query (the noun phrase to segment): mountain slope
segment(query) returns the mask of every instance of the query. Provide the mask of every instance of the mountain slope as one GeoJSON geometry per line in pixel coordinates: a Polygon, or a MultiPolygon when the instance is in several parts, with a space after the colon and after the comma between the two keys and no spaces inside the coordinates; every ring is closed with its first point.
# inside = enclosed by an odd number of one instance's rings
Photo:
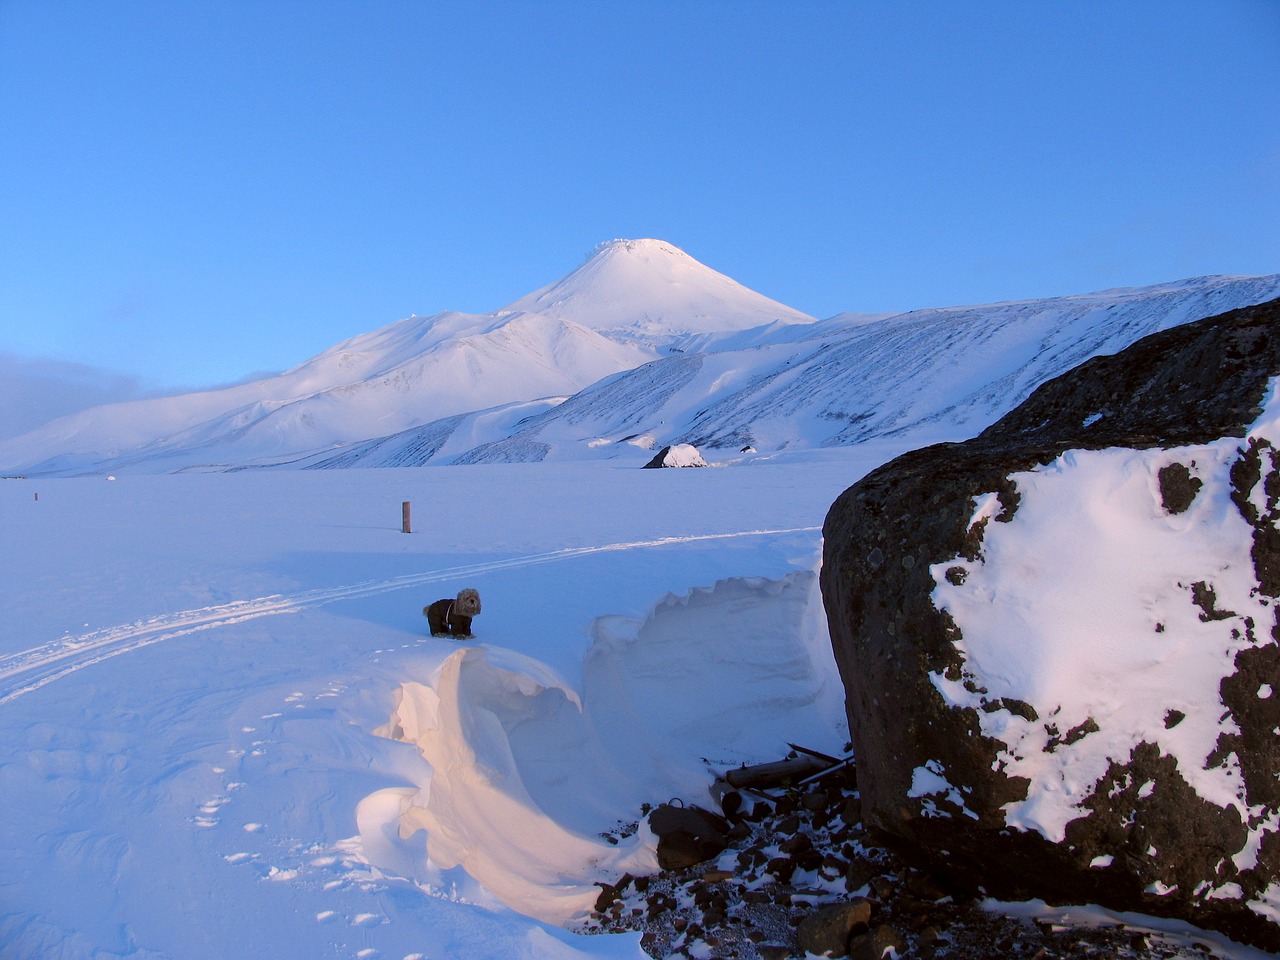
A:
{"type": "Polygon", "coordinates": [[[428,317],[411,317],[337,345],[279,376],[220,390],[100,407],[70,416],[0,444],[0,466],[8,472],[39,474],[127,470],[147,472],[227,468],[250,462],[294,458],[302,453],[387,435],[471,411],[552,396],[568,396],[611,374],[636,367],[671,349],[688,349],[717,337],[740,335],[762,325],[810,323],[813,319],[751,291],[659,240],[604,243],[584,264],[561,280],[492,314],[443,313],[428,317]]]}
{"type": "Polygon", "coordinates": [[[667,244],[648,240],[604,243],[582,266],[557,282],[492,314],[412,317],[344,342],[278,377],[217,391],[96,408],[0,444],[0,469],[29,475],[239,469],[249,467],[323,468],[509,462],[638,456],[658,446],[684,442],[728,453],[751,447],[763,454],[892,438],[907,445],[973,436],[1025,398],[1034,387],[1094,355],[1115,352],[1149,333],[1280,296],[1280,276],[1205,278],[1049,299],[923,310],[892,316],[845,314],[817,322],[742,287],[667,244]]]}
{"type": "Polygon", "coordinates": [[[447,426],[436,424],[347,451],[340,462],[317,456],[307,466],[404,465],[432,462],[482,463],[640,455],[638,451],[681,441],[734,454],[749,444],[762,453],[858,443],[875,438],[901,438],[917,444],[972,436],[1024,399],[1036,386],[1092,356],[1114,352],[1152,332],[1280,296],[1280,276],[1199,278],[1175,283],[1040,300],[918,311],[882,319],[848,315],[787,331],[781,342],[666,357],[605,379],[498,436],[481,430],[482,441],[467,449],[454,429],[476,436],[470,416],[447,426]],[[436,438],[429,446],[420,443],[425,432],[436,438]]]}

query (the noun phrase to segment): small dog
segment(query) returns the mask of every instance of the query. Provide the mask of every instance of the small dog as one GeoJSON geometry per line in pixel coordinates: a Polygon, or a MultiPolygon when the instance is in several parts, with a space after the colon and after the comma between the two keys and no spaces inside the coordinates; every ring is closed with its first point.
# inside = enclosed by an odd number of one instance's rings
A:
{"type": "Polygon", "coordinates": [[[459,639],[469,639],[473,637],[471,630],[472,619],[482,611],[478,591],[471,588],[464,588],[453,599],[447,598],[439,600],[423,608],[423,615],[428,619],[431,635],[437,637],[453,637],[459,639]]]}

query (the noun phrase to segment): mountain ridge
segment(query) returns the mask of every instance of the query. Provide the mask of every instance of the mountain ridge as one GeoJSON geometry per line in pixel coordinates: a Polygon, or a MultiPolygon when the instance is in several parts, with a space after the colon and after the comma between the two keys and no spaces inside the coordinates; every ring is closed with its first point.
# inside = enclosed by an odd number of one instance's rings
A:
{"type": "Polygon", "coordinates": [[[608,241],[566,276],[490,314],[441,313],[410,318],[349,338],[275,377],[216,390],[93,408],[0,443],[0,470],[27,475],[71,475],[92,473],[411,465],[644,456],[657,446],[689,441],[719,452],[753,446],[763,455],[885,438],[962,439],[982,429],[1044,381],[1094,354],[1116,350],[1158,329],[1280,296],[1280,277],[1208,277],[1059,297],[874,315],[847,313],[819,321],[749,290],[662,240],[608,241]]]}
{"type": "Polygon", "coordinates": [[[466,464],[593,457],[647,457],[646,451],[675,442],[690,442],[736,460],[743,447],[754,447],[760,455],[889,439],[918,444],[968,438],[996,420],[1040,384],[1092,356],[1113,352],[1152,332],[1280,295],[1280,276],[1211,278],[1039,300],[1006,301],[1002,304],[921,310],[868,322],[857,316],[844,325],[823,320],[805,337],[733,351],[713,351],[663,358],[612,376],[478,444],[460,449],[435,424],[422,428],[436,437],[425,460],[415,432],[377,439],[373,445],[309,459],[300,466],[404,466],[437,463],[466,464]]]}

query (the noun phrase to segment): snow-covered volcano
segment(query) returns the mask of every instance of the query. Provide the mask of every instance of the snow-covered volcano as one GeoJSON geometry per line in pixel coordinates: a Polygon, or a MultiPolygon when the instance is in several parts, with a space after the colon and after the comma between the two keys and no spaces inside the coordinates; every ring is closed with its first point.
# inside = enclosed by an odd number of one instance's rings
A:
{"type": "Polygon", "coordinates": [[[409,318],[345,341],[279,376],[222,390],[94,408],[0,444],[0,472],[33,476],[283,467],[362,467],[626,457],[647,460],[658,446],[688,442],[732,457],[748,446],[762,455],[885,439],[908,446],[974,435],[1024,399],[1036,386],[1094,355],[1116,352],[1148,333],[1280,296],[1280,276],[1202,278],[1073,296],[876,316],[841,314],[821,322],[756,293],[660,240],[616,240],[603,244],[569,275],[490,314],[445,313],[409,318]]]}
{"type": "Polygon", "coordinates": [[[532,312],[580,324],[621,342],[637,342],[659,347],[680,339],[701,334],[737,331],[768,324],[811,324],[814,318],[747,289],[736,281],[709,268],[671,244],[655,239],[615,240],[601,244],[583,265],[560,280],[514,302],[506,310],[532,312]]]}
{"type": "Polygon", "coordinates": [[[511,403],[569,396],[609,375],[637,367],[674,348],[693,349],[696,341],[768,325],[811,323],[814,319],[752,292],[667,243],[652,240],[606,242],[564,279],[490,314],[441,313],[426,317],[413,316],[341,343],[281,375],[224,389],[99,407],[66,417],[0,445],[0,468],[11,473],[86,473],[109,469],[151,472],[198,468],[226,468],[263,459],[276,460],[398,432],[455,415],[511,403]]]}
{"type": "Polygon", "coordinates": [[[845,314],[814,324],[710,338],[701,351],[673,354],[607,378],[550,407],[483,411],[293,462],[307,467],[394,466],[631,457],[639,465],[661,446],[689,441],[722,462],[747,447],[759,455],[888,440],[904,448],[973,436],[1025,398],[1039,385],[1092,356],[1113,353],[1152,332],[1280,296],[1280,276],[1200,278],[1167,284],[1039,300],[927,310],[874,319],[845,314]]]}

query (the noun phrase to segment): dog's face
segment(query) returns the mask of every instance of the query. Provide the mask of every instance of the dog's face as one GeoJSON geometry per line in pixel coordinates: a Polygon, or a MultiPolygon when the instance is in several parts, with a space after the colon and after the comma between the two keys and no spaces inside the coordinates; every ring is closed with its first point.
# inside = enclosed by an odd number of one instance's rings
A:
{"type": "Polygon", "coordinates": [[[456,601],[456,609],[459,614],[473,617],[479,614],[481,607],[479,594],[475,589],[467,588],[459,592],[456,601]]]}

